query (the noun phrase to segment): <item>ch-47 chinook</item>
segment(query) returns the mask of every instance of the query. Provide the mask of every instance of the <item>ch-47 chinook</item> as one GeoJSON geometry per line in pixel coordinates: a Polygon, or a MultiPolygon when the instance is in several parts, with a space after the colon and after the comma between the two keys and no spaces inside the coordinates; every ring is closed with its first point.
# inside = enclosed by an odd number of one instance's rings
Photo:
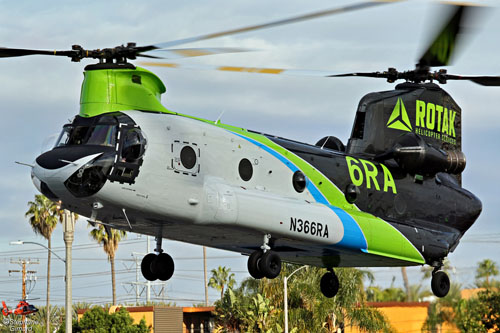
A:
{"type": "MultiPolygon", "coordinates": [[[[406,80],[393,90],[367,94],[359,103],[351,135],[346,146],[337,138],[329,135],[312,145],[170,111],[159,102],[165,87],[156,75],[127,61],[140,56],[157,57],[160,50],[180,44],[269,27],[376,5],[384,2],[365,2],[255,26],[154,45],[140,47],[133,43],[112,48],[89,50],[76,46],[66,51],[53,51],[1,48],[0,57],[35,55],[68,56],[75,62],[85,58],[98,59],[98,63],[86,66],[81,92],[80,112],[71,123],[65,124],[54,148],[37,157],[32,170],[32,179],[39,191],[54,201],[61,201],[64,208],[89,217],[91,223],[157,237],[156,251],[145,256],[141,265],[143,276],[148,280],[169,280],[174,273],[174,261],[161,247],[164,238],[248,254],[248,271],[255,278],[275,278],[280,274],[282,260],[327,268],[319,286],[326,297],[334,297],[340,285],[333,269],[337,267],[359,267],[429,265],[433,266],[432,291],[439,297],[446,296],[450,286],[449,278],[441,269],[443,261],[478,217],[482,208],[480,200],[461,186],[461,173],[465,167],[465,157],[461,150],[461,109],[451,96],[432,81],[444,84],[448,80],[470,80],[481,85],[500,86],[500,77],[466,77],[448,74],[445,70],[430,72],[430,66],[446,66],[459,35],[462,19],[467,11],[466,7],[455,7],[451,17],[420,59],[415,70],[399,72],[392,68],[384,72],[331,75],[381,77],[391,82],[400,79],[406,80]]],[[[235,51],[227,49],[178,49],[169,51],[190,56],[235,51]]],[[[219,69],[280,74],[280,70],[218,67],[219,69]]]]}

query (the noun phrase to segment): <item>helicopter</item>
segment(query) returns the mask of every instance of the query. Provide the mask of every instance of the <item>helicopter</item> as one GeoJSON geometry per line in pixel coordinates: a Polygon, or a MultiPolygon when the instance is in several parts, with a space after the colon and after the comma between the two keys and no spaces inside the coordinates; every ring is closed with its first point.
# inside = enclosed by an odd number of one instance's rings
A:
{"type": "Polygon", "coordinates": [[[2,314],[5,316],[12,315],[10,314],[17,315],[23,315],[21,316],[29,315],[35,313],[39,311],[35,306],[30,304],[25,300],[20,300],[16,307],[12,309],[9,309],[5,302],[6,301],[2,301],[3,308],[2,309],[2,314]]]}
{"type": "MultiPolygon", "coordinates": [[[[485,85],[498,85],[498,77],[465,77],[430,71],[430,67],[445,65],[458,30],[445,27],[415,70],[404,72],[353,73],[339,76],[365,76],[408,80],[393,91],[370,94],[362,99],[347,148],[338,138],[329,136],[311,145],[229,125],[172,112],[161,105],[158,98],[165,90],[163,83],[152,73],[128,62],[153,50],[220,36],[215,34],[141,47],[134,44],[99,50],[86,50],[78,46],[66,51],[49,51],[2,48],[0,57],[22,56],[38,54],[69,57],[74,61],[89,58],[98,59],[99,63],[87,66],[82,89],[80,114],[64,128],[54,148],[38,157],[32,169],[33,181],[40,191],[53,200],[62,202],[63,207],[89,217],[91,222],[157,237],[156,251],[144,257],[141,267],[144,277],[149,280],[168,280],[175,270],[172,258],[162,251],[162,237],[249,254],[248,269],[253,278],[274,278],[280,274],[281,261],[310,264],[328,268],[319,286],[326,297],[334,297],[340,285],[332,268],[346,266],[401,266],[429,264],[435,268],[431,285],[435,295],[442,297],[449,291],[449,277],[441,271],[442,261],[458,244],[459,240],[481,213],[481,203],[475,196],[460,186],[460,174],[465,167],[465,157],[461,150],[461,109],[440,86],[425,81],[469,80],[485,85]]],[[[450,21],[450,26],[458,28],[464,9],[459,9],[450,21]]],[[[293,21],[283,20],[265,27],[293,21]]],[[[235,29],[229,34],[250,29],[235,29]]]]}

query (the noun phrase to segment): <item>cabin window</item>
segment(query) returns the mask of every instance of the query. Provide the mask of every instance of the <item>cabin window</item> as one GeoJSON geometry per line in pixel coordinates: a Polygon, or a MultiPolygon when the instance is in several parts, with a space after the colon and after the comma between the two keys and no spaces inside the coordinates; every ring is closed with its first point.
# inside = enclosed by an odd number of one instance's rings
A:
{"type": "Polygon", "coordinates": [[[248,181],[252,178],[253,172],[253,168],[251,162],[247,159],[245,158],[241,160],[238,167],[239,174],[242,180],[247,181],[248,181]]]}

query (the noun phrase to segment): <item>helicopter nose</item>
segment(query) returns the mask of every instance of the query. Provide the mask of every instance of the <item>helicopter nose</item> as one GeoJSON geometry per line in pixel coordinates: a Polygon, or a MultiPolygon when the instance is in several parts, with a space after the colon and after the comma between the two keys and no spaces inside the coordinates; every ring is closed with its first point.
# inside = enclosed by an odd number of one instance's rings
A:
{"type": "MultiPolygon", "coordinates": [[[[88,163],[102,155],[102,152],[93,154],[82,157],[73,161],[69,160],[61,159],[58,161],[51,161],[49,165],[45,164],[43,159],[37,158],[36,162],[32,169],[32,180],[36,188],[43,194],[49,198],[54,200],[66,196],[68,193],[64,183],[72,175],[88,163]],[[54,165],[60,166],[54,169],[54,165]]],[[[46,155],[45,153],[40,156],[46,155]]]]}
{"type": "Polygon", "coordinates": [[[36,164],[45,169],[46,170],[58,170],[70,164],[74,164],[78,160],[94,154],[99,154],[108,151],[113,150],[108,147],[96,146],[89,146],[85,145],[83,146],[61,147],[57,147],[53,149],[43,153],[36,158],[36,164]]]}

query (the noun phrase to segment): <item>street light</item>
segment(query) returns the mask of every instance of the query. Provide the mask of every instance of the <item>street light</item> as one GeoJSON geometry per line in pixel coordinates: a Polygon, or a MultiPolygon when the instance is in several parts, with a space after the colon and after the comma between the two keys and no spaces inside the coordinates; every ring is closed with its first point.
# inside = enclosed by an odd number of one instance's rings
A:
{"type": "Polygon", "coordinates": [[[48,250],[55,256],[63,262],[65,263],[67,262],[53,251],[46,246],[40,243],[36,242],[28,241],[23,241],[19,240],[17,241],[12,241],[11,240],[10,245],[18,245],[31,244],[35,244],[43,247],[48,250]]]}
{"type": "Polygon", "coordinates": [[[284,303],[285,323],[285,333],[288,333],[288,308],[287,289],[287,283],[288,279],[292,277],[295,273],[304,268],[309,267],[306,265],[300,267],[294,271],[289,275],[284,277],[284,303]]]}

